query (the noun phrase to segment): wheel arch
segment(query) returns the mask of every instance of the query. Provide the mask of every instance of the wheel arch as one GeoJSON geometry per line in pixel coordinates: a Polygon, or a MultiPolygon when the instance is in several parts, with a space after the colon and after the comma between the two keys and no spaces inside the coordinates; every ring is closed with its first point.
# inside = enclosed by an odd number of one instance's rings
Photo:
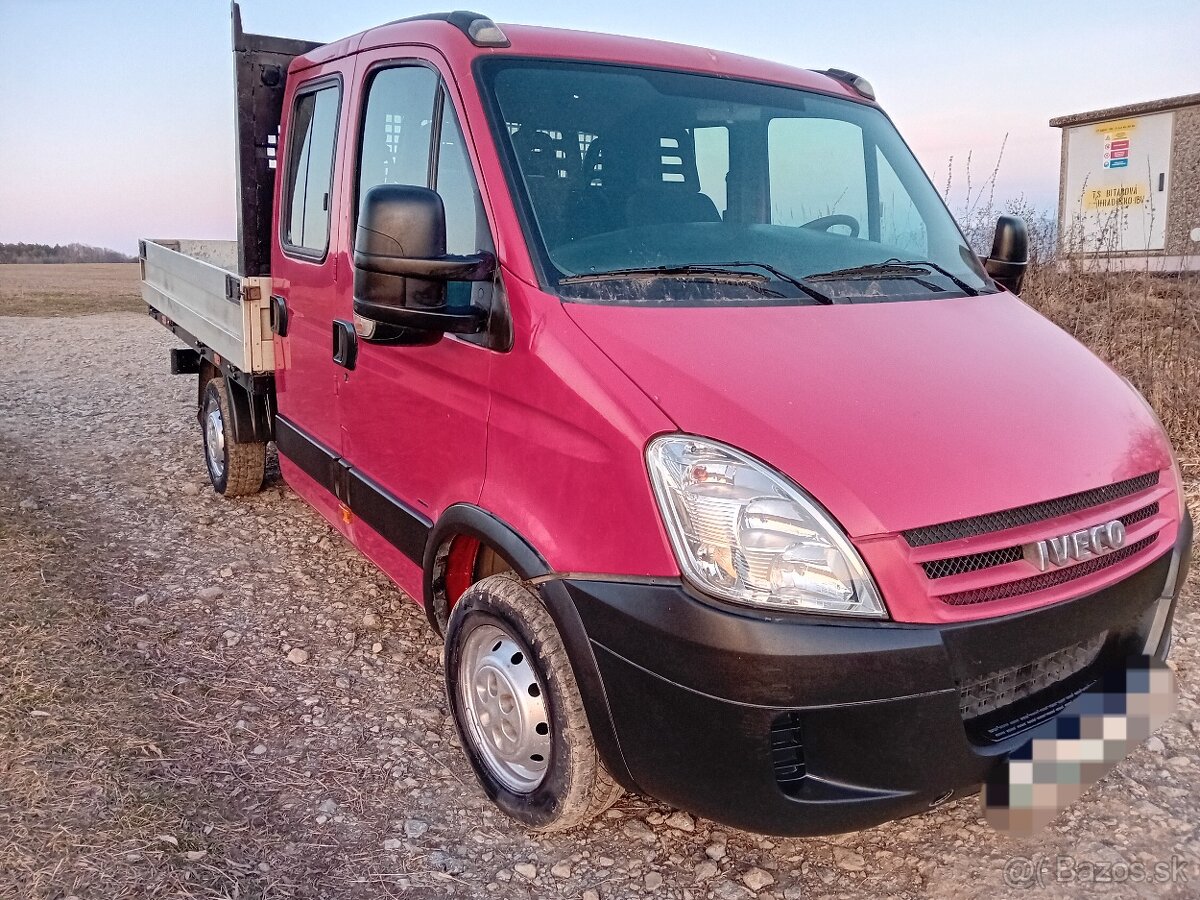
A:
{"type": "Polygon", "coordinates": [[[220,370],[210,361],[201,355],[199,359],[197,386],[197,421],[201,420],[203,416],[206,389],[209,382],[216,378],[222,377],[220,370]]]}
{"type": "MultiPolygon", "coordinates": [[[[431,627],[443,636],[449,612],[445,581],[445,561],[455,539],[468,538],[495,552],[525,582],[555,574],[544,558],[523,536],[501,519],[474,504],[458,503],[446,509],[429,534],[423,561],[424,608],[431,627]]],[[[575,674],[597,749],[610,773],[627,790],[638,791],[619,747],[606,693],[590,641],[571,597],[558,581],[550,579],[538,583],[534,588],[554,621],[575,674]]]]}
{"type": "Polygon", "coordinates": [[[273,396],[269,393],[253,393],[234,377],[230,377],[227,373],[206,358],[201,357],[198,370],[197,417],[202,417],[205,392],[208,384],[216,378],[224,379],[229,405],[230,426],[235,439],[242,443],[267,442],[274,439],[273,396]]]}

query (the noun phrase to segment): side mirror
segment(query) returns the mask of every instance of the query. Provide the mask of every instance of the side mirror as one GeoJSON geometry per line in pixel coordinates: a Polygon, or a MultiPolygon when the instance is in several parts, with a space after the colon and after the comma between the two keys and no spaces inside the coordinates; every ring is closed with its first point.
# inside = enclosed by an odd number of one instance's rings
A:
{"type": "Polygon", "coordinates": [[[992,249],[984,264],[987,274],[996,282],[1015,294],[1019,294],[1029,259],[1027,230],[1024,221],[1020,218],[1012,216],[1000,216],[997,223],[992,249]]]}
{"type": "Polygon", "coordinates": [[[374,322],[431,333],[481,333],[487,326],[487,312],[475,307],[446,306],[446,283],[450,281],[487,281],[494,275],[496,263],[494,255],[484,252],[468,256],[447,256],[445,214],[442,200],[436,192],[422,187],[390,184],[376,186],[366,193],[360,213],[354,248],[354,310],[357,315],[374,322]]]}

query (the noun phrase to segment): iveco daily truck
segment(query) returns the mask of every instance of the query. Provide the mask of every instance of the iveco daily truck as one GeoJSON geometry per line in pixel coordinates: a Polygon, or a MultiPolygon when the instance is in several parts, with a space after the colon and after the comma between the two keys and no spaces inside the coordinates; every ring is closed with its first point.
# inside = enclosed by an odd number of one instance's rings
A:
{"type": "Polygon", "coordinates": [[[991,256],[978,258],[863,78],[840,70],[815,72],[677,44],[505,25],[468,12],[417,16],[323,45],[243,33],[235,7],[239,241],[144,240],[140,250],[149,312],[189,345],[173,352],[174,371],[195,373],[206,462],[215,490],[234,497],[261,487],[266,444],[275,443],[284,480],[420,605],[445,641],[447,698],[467,756],[484,790],[505,812],[534,830],[566,828],[597,814],[628,789],[740,828],[782,834],[837,832],[869,826],[974,791],[1032,729],[1133,654],[1165,657],[1192,536],[1176,462],[1158,418],[1126,380],[1017,298],[1025,258],[1023,225],[1002,219],[991,256]]]}

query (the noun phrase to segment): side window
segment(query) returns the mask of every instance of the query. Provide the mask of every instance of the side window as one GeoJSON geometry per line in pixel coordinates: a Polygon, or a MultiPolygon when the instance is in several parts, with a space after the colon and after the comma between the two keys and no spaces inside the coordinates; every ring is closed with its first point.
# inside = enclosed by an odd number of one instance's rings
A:
{"type": "Polygon", "coordinates": [[[434,104],[438,83],[438,74],[422,66],[406,66],[381,70],[371,79],[368,89],[361,141],[357,201],[360,205],[368,189],[381,184],[404,184],[428,186],[434,104]]]}
{"type": "Polygon", "coordinates": [[[447,252],[451,254],[469,254],[481,249],[491,249],[483,244],[488,238],[480,193],[472,167],[466,143],[452,103],[443,96],[442,107],[442,118],[435,188],[442,197],[445,207],[447,230],[447,252]]]}
{"type": "MultiPolygon", "coordinates": [[[[768,128],[768,158],[771,199],[771,224],[799,226],[818,218],[836,214],[848,215],[860,222],[861,234],[865,238],[868,219],[863,137],[862,129],[846,120],[810,118],[772,118],[768,128]]],[[[835,226],[835,233],[844,233],[845,226],[835,226]]]]}
{"type": "MultiPolygon", "coordinates": [[[[447,234],[447,254],[468,255],[484,249],[491,251],[493,247],[467,145],[452,102],[443,93],[441,124],[434,189],[438,192],[444,203],[447,234]]],[[[484,283],[450,282],[447,286],[447,304],[453,306],[470,306],[473,292],[480,292],[478,299],[483,300],[482,293],[491,289],[484,283]]]]}
{"type": "Polygon", "coordinates": [[[879,242],[902,249],[907,257],[918,259],[928,258],[928,237],[925,223],[907,190],[881,151],[876,147],[879,179],[880,233],[879,242]]]}
{"type": "Polygon", "coordinates": [[[283,239],[286,246],[306,252],[311,255],[323,255],[328,247],[334,155],[340,94],[339,86],[331,85],[317,90],[304,92],[296,98],[290,122],[287,167],[288,179],[284,196],[287,207],[283,219],[286,226],[283,239]]]}
{"type": "Polygon", "coordinates": [[[696,126],[692,131],[695,148],[695,158],[700,188],[701,192],[711,198],[719,213],[724,217],[727,205],[727,178],[729,170],[729,132],[727,126],[712,126],[706,127],[696,126]]]}

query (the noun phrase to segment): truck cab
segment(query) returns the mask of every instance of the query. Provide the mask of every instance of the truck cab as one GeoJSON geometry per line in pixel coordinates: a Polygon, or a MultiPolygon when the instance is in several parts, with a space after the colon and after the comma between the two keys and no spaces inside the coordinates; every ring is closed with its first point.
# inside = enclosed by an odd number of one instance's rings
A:
{"type": "Polygon", "coordinates": [[[446,642],[447,697],[466,753],[488,797],[525,826],[548,831],[582,823],[631,789],[736,827],[784,835],[847,831],[913,813],[975,789],[1027,733],[1132,654],[1165,659],[1192,536],[1177,464],[1157,417],[1127,381],[1018,299],[1024,256],[1020,223],[1002,221],[991,257],[977,257],[863,78],[844,71],[814,72],[678,44],[507,25],[467,12],[412,17],[323,46],[244,34],[235,10],[241,196],[237,270],[224,270],[259,356],[221,354],[171,273],[189,264],[165,241],[143,246],[149,310],[188,343],[174,368],[200,374],[200,413],[213,485],[229,495],[257,489],[266,442],[275,441],[283,479],[420,605],[446,642]]]}

